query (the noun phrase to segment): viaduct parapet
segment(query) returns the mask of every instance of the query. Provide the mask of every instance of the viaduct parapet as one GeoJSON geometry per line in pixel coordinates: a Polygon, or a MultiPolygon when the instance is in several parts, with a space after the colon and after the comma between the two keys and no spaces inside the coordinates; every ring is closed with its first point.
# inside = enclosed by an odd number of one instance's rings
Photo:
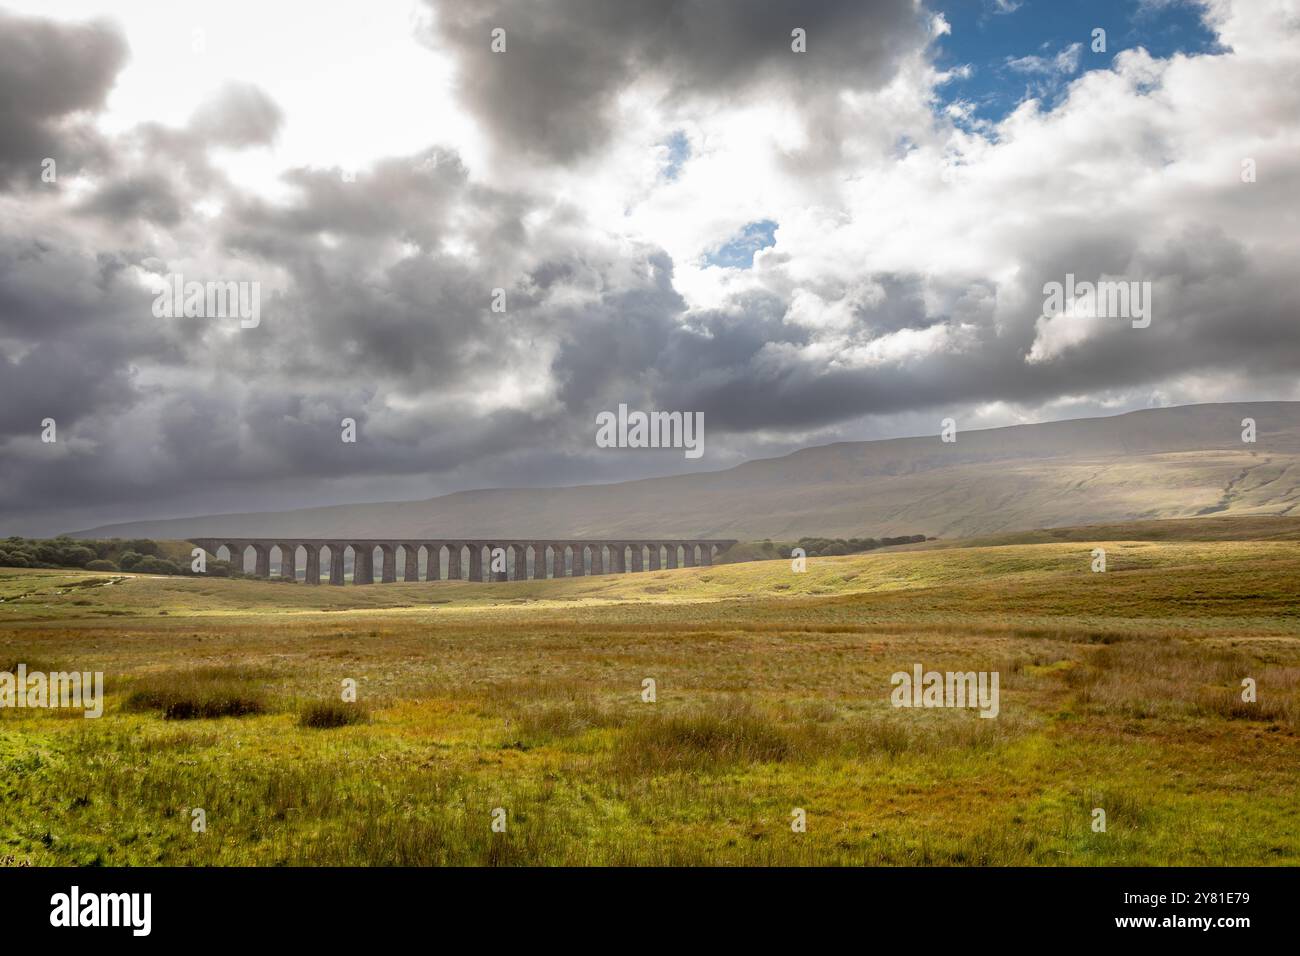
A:
{"type": "Polygon", "coordinates": [[[304,555],[303,578],[307,584],[345,585],[347,567],[352,567],[351,584],[453,580],[488,581],[526,580],[647,571],[711,565],[715,556],[737,542],[733,539],[574,540],[568,539],[388,539],[334,538],[330,539],[221,537],[187,539],[219,561],[222,548],[239,571],[248,571],[248,551],[252,551],[252,574],[270,579],[273,553],[279,551],[278,577],[297,581],[299,552],[304,555]]]}

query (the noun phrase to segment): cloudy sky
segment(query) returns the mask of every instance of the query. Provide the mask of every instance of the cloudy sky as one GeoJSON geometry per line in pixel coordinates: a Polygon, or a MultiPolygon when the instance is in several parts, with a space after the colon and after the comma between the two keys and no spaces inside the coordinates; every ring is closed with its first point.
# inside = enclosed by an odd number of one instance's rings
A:
{"type": "Polygon", "coordinates": [[[1300,398],[1296,265],[1300,251],[1300,2],[1296,0],[1014,0],[765,2],[761,0],[523,0],[293,3],[0,0],[0,533],[42,534],[140,518],[426,497],[463,488],[571,484],[716,468],[829,441],[935,433],[948,415],[967,429],[1203,401],[1300,398]],[[618,406],[704,412],[705,455],[595,447],[595,415],[618,406]],[[1145,330],[1105,315],[1044,316],[1043,285],[1066,278],[1150,281],[1154,319],[1145,330]],[[262,319],[155,316],[155,290],[170,277],[259,283],[262,319]],[[357,421],[357,443],[340,441],[342,418],[357,421]],[[42,441],[42,421],[53,418],[57,440],[42,441]]]}

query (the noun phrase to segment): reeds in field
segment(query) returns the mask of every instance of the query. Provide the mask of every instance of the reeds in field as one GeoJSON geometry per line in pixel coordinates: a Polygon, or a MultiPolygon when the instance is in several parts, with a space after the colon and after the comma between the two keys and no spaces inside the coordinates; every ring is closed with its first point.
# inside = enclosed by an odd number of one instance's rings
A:
{"type": "Polygon", "coordinates": [[[332,729],[366,722],[369,718],[368,712],[358,704],[345,702],[338,700],[323,700],[309,703],[302,708],[299,715],[299,726],[318,729],[332,729]]]}
{"type": "Polygon", "coordinates": [[[788,721],[744,698],[729,697],[674,713],[649,715],[632,722],[617,738],[611,760],[615,771],[624,777],[685,771],[698,773],[723,770],[732,765],[775,763],[807,764],[824,759],[856,760],[958,750],[971,751],[997,747],[1026,733],[1027,723],[1011,718],[983,720],[968,712],[923,713],[888,710],[839,716],[829,703],[805,704],[798,719],[788,721]]]}
{"type": "Polygon", "coordinates": [[[1067,673],[1067,683],[1074,689],[1076,702],[1093,713],[1112,713],[1135,718],[1194,716],[1284,723],[1293,729],[1300,728],[1300,702],[1296,693],[1300,680],[1300,668],[1276,666],[1253,661],[1237,650],[1211,647],[1204,643],[1164,639],[1131,639],[1099,647],[1083,664],[1067,673]],[[1257,700],[1244,701],[1242,681],[1248,678],[1255,680],[1257,700]]]}
{"type": "Polygon", "coordinates": [[[123,709],[129,712],[159,711],[164,719],[175,720],[251,716],[268,712],[267,696],[257,682],[268,673],[263,669],[222,666],[214,666],[147,675],[135,681],[123,704],[123,709]]]}

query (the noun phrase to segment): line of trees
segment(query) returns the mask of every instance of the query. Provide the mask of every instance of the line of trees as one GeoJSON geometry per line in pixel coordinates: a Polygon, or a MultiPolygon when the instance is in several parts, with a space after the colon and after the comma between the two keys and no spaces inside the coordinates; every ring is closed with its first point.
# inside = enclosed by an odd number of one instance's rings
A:
{"type": "Polygon", "coordinates": [[[801,538],[793,545],[783,545],[776,549],[782,558],[790,558],[794,547],[801,548],[807,557],[855,554],[886,547],[923,542],[929,539],[923,534],[893,537],[871,538],[840,538],[806,537],[801,538]]]}
{"type": "Polygon", "coordinates": [[[191,573],[189,563],[169,556],[158,542],[148,539],[76,540],[63,536],[52,539],[32,539],[13,536],[0,540],[0,567],[60,569],[65,568],[80,568],[93,571],[129,571],[135,573],[178,575],[191,573]]]}

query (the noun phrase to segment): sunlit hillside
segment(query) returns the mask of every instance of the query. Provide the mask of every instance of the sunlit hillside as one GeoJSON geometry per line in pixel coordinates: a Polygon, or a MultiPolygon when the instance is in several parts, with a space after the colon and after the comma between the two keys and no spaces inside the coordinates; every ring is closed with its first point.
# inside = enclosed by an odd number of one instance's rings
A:
{"type": "Polygon", "coordinates": [[[1278,515],[1294,513],[1300,481],[1300,403],[1276,402],[1189,406],[1148,410],[1106,418],[1082,419],[977,431],[957,431],[954,443],[942,442],[937,419],[934,435],[885,441],[844,443],[804,449],[784,457],[754,461],[723,471],[573,488],[467,491],[424,501],[350,505],[257,515],[226,515],[128,523],[84,531],[83,537],[183,538],[210,535],[328,537],[338,535],[403,538],[464,536],[646,537],[656,535],[791,539],[820,535],[838,537],[922,534],[952,538],[1038,528],[1210,515],[1278,515]],[[1242,421],[1249,416],[1257,422],[1256,442],[1242,442],[1242,421]]]}

